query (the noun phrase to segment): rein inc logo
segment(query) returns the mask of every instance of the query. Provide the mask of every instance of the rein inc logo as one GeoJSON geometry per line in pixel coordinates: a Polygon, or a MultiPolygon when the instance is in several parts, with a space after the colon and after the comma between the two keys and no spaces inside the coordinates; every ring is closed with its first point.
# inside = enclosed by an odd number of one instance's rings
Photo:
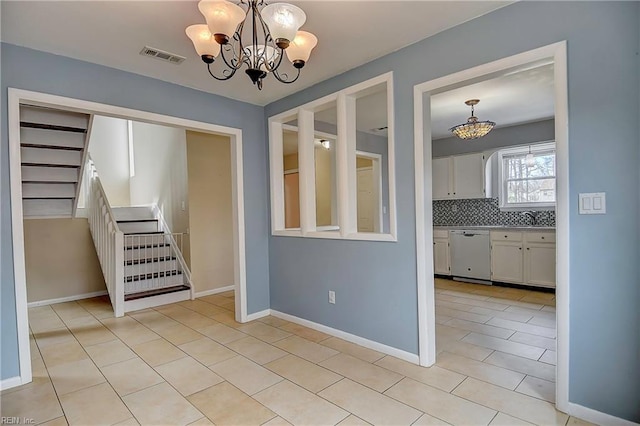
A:
{"type": "Polygon", "coordinates": [[[35,420],[33,418],[21,417],[15,417],[4,416],[0,417],[0,424],[5,425],[26,425],[35,424],[35,420]]]}

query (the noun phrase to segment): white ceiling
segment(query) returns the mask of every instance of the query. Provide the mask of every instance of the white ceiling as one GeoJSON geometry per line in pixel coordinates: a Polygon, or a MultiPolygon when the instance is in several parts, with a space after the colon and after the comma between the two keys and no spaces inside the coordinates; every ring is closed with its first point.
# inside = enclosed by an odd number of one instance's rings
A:
{"type": "Polygon", "coordinates": [[[475,108],[475,114],[479,120],[488,120],[496,122],[496,128],[509,126],[551,118],[554,116],[554,86],[553,64],[534,64],[521,70],[515,70],[505,75],[455,89],[431,96],[431,116],[432,138],[436,139],[453,136],[448,129],[458,124],[465,122],[470,115],[471,108],[463,103],[470,99],[479,99],[480,103],[475,108]]]}
{"type": "Polygon", "coordinates": [[[1,39],[5,42],[96,63],[260,105],[264,105],[425,38],[506,5],[513,1],[291,1],[304,9],[307,15],[307,22],[302,28],[317,35],[319,42],[297,83],[285,85],[270,77],[265,79],[263,91],[257,91],[242,70],[228,82],[217,82],[209,76],[204,65],[197,56],[184,30],[189,24],[205,22],[194,1],[14,1],[2,0],[1,5],[1,39]],[[146,45],[184,56],[188,59],[179,66],[140,56],[139,51],[146,45]]]}
{"type": "MultiPolygon", "coordinates": [[[[546,62],[528,64],[503,75],[436,94],[431,97],[431,123],[433,140],[452,136],[449,128],[466,121],[470,114],[470,108],[464,102],[470,99],[481,99],[480,103],[476,106],[475,113],[479,120],[490,120],[496,122],[496,128],[504,127],[552,118],[554,114],[553,64],[546,62]]],[[[383,90],[358,99],[356,107],[357,130],[385,136],[387,132],[377,132],[372,130],[387,125],[386,92],[383,90]]],[[[335,107],[316,113],[316,120],[336,124],[337,109],[335,107]]]]}

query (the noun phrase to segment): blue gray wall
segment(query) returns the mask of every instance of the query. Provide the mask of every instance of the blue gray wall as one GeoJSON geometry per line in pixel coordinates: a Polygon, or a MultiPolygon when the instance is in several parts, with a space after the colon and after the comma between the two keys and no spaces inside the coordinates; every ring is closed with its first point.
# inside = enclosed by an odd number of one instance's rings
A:
{"type": "Polygon", "coordinates": [[[270,279],[272,308],[372,339],[417,354],[418,340],[416,288],[412,93],[413,85],[565,39],[568,43],[568,59],[570,182],[570,401],[602,412],[640,422],[640,308],[640,284],[639,163],[640,154],[637,119],[639,115],[638,2],[519,2],[460,25],[267,106],[267,117],[389,71],[394,71],[396,130],[396,161],[399,238],[397,243],[340,241],[277,237],[270,238],[270,279]],[[607,216],[578,216],[578,192],[607,191],[607,216]],[[336,305],[327,304],[327,290],[336,290],[336,305]]]}
{"type": "Polygon", "coordinates": [[[432,156],[435,158],[468,153],[488,151],[509,146],[529,144],[540,142],[555,140],[554,120],[550,119],[521,125],[497,128],[492,131],[486,136],[478,140],[468,141],[463,140],[456,137],[451,137],[434,140],[432,146],[432,156]]]}
{"type": "Polygon", "coordinates": [[[8,158],[7,87],[30,90],[113,105],[238,128],[243,130],[243,163],[244,167],[248,313],[253,313],[269,308],[268,236],[267,145],[265,141],[263,108],[106,67],[2,43],[1,87],[2,118],[0,183],[2,251],[0,262],[2,272],[0,289],[1,303],[1,380],[19,375],[18,363],[11,226],[8,158]]]}

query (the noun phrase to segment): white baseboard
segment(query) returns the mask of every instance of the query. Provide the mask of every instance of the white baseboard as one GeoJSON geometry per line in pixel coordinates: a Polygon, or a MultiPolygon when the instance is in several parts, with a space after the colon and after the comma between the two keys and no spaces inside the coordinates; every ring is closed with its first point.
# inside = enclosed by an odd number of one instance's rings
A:
{"type": "Polygon", "coordinates": [[[107,295],[109,293],[106,291],[98,291],[100,292],[95,292],[76,295],[60,298],[38,301],[28,303],[28,308],[48,305],[67,302],[72,301],[79,300],[107,295]]]}
{"type": "Polygon", "coordinates": [[[268,309],[247,315],[247,322],[255,320],[271,315],[271,309],[268,309]]]}
{"type": "Polygon", "coordinates": [[[617,426],[637,426],[638,424],[631,421],[601,412],[570,402],[568,405],[569,409],[567,414],[589,422],[600,425],[617,426]]]}
{"type": "Polygon", "coordinates": [[[310,328],[342,339],[359,345],[415,364],[419,364],[419,356],[381,343],[377,342],[355,335],[317,323],[274,310],[271,310],[270,314],[276,317],[305,326],[310,328]]]}
{"type": "Polygon", "coordinates": [[[14,377],[8,378],[0,381],[0,390],[4,390],[19,386],[23,384],[22,379],[19,375],[14,377]]]}
{"type": "Polygon", "coordinates": [[[228,291],[234,290],[234,285],[229,285],[231,286],[227,286],[209,290],[198,292],[195,293],[195,298],[203,297],[205,296],[212,295],[228,291]]]}

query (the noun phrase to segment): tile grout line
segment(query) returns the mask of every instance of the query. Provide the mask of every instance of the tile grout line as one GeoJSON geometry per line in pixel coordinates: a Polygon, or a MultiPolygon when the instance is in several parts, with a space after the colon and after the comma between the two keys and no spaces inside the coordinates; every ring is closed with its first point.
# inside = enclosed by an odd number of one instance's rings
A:
{"type": "MultiPolygon", "coordinates": [[[[72,331],[66,322],[58,313],[54,308],[55,305],[51,305],[51,309],[59,319],[60,319],[74,339],[80,346],[87,357],[98,371],[103,378],[104,382],[69,392],[66,395],[85,390],[107,383],[119,398],[118,394],[91,357],[72,331]]],[[[43,362],[44,364],[50,379],[59,404],[64,415],[66,423],[69,423],[67,415],[55,385],[49,373],[49,368],[43,358],[43,362]]],[[[92,317],[102,324],[92,313],[76,302],[73,302],[76,304],[87,312],[92,317]]],[[[124,402],[123,400],[122,402],[125,406],[131,415],[134,416],[124,402]]],[[[40,348],[38,344],[38,348],[41,354],[40,348]]],[[[37,338],[36,343],[37,345],[37,338]]]]}
{"type": "MultiPolygon", "coordinates": [[[[96,318],[102,325],[115,335],[117,339],[134,353],[136,354],[137,358],[143,362],[157,374],[162,378],[164,383],[166,383],[170,386],[181,396],[197,411],[205,417],[207,417],[180,393],[174,386],[165,379],[134,350],[132,346],[123,340],[115,333],[105,325],[104,325],[100,319],[96,318]]],[[[102,371],[95,363],[91,357],[89,357],[99,371],[103,376],[116,395],[121,401],[135,420],[141,425],[141,421],[134,414],[126,403],[123,398],[129,395],[145,390],[163,383],[157,383],[138,390],[125,395],[120,395],[115,389],[109,380],[104,375],[102,371]]],[[[137,319],[126,314],[123,318],[128,317],[132,319],[150,331],[156,333],[148,327],[138,321],[137,319]]],[[[179,350],[182,350],[168,341],[166,341],[179,350]]],[[[165,339],[160,336],[160,339],[167,340],[165,339]]],[[[125,362],[130,360],[120,361],[121,362],[125,362]]],[[[185,353],[186,357],[190,355],[185,353]]],[[[110,364],[115,366],[116,363],[110,364]]],[[[159,340],[158,338],[153,340],[159,340]]]]}

